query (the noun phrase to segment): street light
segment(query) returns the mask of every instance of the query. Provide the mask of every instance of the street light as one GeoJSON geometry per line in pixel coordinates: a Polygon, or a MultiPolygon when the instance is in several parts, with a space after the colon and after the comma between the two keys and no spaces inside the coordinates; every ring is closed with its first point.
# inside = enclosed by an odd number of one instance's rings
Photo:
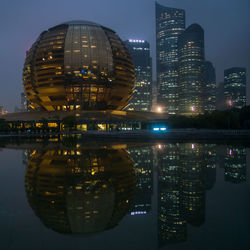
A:
{"type": "Polygon", "coordinates": [[[159,106],[156,108],[156,112],[161,113],[163,112],[163,110],[161,106],[159,106]]]}

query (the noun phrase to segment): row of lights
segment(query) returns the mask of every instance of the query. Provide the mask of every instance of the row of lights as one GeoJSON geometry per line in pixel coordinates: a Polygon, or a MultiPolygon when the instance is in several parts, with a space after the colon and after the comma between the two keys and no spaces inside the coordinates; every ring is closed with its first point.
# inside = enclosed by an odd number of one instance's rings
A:
{"type": "Polygon", "coordinates": [[[129,42],[140,43],[144,43],[146,41],[144,40],[139,40],[129,39],[129,42]]]}

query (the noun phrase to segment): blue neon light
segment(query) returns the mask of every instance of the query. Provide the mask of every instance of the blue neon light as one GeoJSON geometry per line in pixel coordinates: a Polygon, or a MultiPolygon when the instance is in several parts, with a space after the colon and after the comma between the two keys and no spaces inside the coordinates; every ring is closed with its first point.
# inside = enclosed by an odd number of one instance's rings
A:
{"type": "Polygon", "coordinates": [[[166,132],[167,131],[167,127],[155,127],[154,126],[153,131],[158,132],[166,132]]]}

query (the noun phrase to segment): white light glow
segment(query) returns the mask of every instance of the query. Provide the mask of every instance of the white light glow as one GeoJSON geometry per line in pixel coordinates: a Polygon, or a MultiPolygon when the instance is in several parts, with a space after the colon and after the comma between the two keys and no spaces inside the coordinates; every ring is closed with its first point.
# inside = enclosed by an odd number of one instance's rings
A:
{"type": "Polygon", "coordinates": [[[158,106],[156,110],[156,112],[161,113],[162,113],[163,110],[162,107],[158,106]]]}

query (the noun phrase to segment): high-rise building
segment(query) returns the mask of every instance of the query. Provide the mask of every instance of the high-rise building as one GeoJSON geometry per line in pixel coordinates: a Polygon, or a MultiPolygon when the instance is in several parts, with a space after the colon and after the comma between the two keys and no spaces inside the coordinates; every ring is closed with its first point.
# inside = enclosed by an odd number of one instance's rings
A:
{"type": "Polygon", "coordinates": [[[185,11],[181,9],[172,8],[166,7],[161,5],[156,2],[156,44],[157,66],[157,82],[159,90],[158,97],[158,104],[162,106],[164,112],[166,112],[170,114],[174,114],[178,113],[178,97],[179,99],[178,90],[178,37],[185,29],[185,11]]]}
{"type": "Polygon", "coordinates": [[[213,112],[216,108],[216,78],[215,69],[212,63],[208,61],[205,61],[204,65],[204,69],[205,87],[205,96],[204,100],[205,100],[204,106],[204,110],[207,112],[213,112]]]}
{"type": "Polygon", "coordinates": [[[226,106],[229,108],[233,107],[236,108],[241,108],[245,106],[246,106],[246,68],[234,67],[224,71],[224,92],[226,100],[226,106]]]}
{"type": "Polygon", "coordinates": [[[225,94],[224,91],[224,82],[220,82],[216,89],[216,109],[219,110],[225,110],[226,108],[225,94]]]}
{"type": "Polygon", "coordinates": [[[179,113],[183,115],[196,115],[204,113],[204,48],[204,32],[201,26],[197,24],[192,24],[179,36],[178,41],[178,52],[179,66],[178,70],[179,74],[179,113]]]}
{"type": "Polygon", "coordinates": [[[133,95],[129,102],[128,106],[126,108],[127,110],[144,111],[151,111],[152,103],[152,59],[150,56],[150,46],[148,42],[144,40],[138,40],[130,39],[124,42],[129,51],[133,61],[135,69],[136,75],[135,86],[133,95]]]}
{"type": "Polygon", "coordinates": [[[21,96],[21,112],[23,112],[27,111],[28,106],[26,97],[24,93],[22,91],[21,96]]]}

